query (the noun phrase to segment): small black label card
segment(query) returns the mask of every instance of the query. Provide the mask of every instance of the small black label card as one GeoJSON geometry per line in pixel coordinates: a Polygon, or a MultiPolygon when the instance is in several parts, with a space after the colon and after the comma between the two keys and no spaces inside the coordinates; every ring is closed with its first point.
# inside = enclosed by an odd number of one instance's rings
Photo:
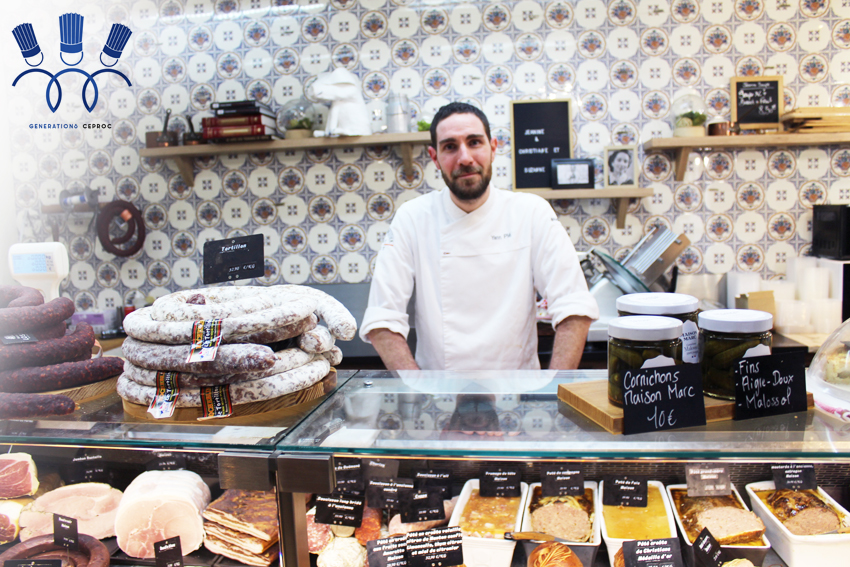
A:
{"type": "Polygon", "coordinates": [[[401,492],[400,506],[402,523],[410,523],[439,520],[445,519],[445,509],[443,503],[443,493],[439,487],[422,490],[405,490],[401,492]]]}
{"type": "Polygon", "coordinates": [[[363,478],[367,481],[376,478],[389,478],[398,477],[399,461],[390,459],[370,459],[362,459],[363,467],[363,478]]]}
{"type": "Polygon", "coordinates": [[[4,567],[62,567],[62,560],[56,559],[17,559],[15,560],[5,560],[3,566],[4,567]]]}
{"type": "Polygon", "coordinates": [[[646,477],[633,475],[603,475],[603,504],[613,506],[646,507],[648,490],[647,481],[646,477]]]}
{"type": "Polygon", "coordinates": [[[462,545],[462,532],[460,527],[448,527],[430,530],[414,532],[407,535],[407,541],[408,563],[409,567],[444,567],[464,564],[462,545]]]}
{"type": "Polygon", "coordinates": [[[685,365],[626,370],[623,375],[623,431],[625,435],[706,425],[704,398],[702,388],[702,371],[700,365],[692,364],[685,365]]]}
{"type": "Polygon", "coordinates": [[[724,554],[720,545],[707,528],[703,528],[693,544],[693,550],[696,561],[697,567],[722,567],[724,560],[724,554]]]}
{"type": "Polygon", "coordinates": [[[585,490],[584,485],[584,478],[583,471],[580,465],[551,464],[549,465],[541,465],[540,469],[542,497],[551,497],[568,495],[577,496],[583,495],[585,490]]]}
{"type": "Polygon", "coordinates": [[[21,333],[17,334],[5,335],[0,338],[3,345],[11,345],[18,344],[35,343],[39,340],[34,336],[30,334],[26,333],[21,333]]]}
{"type": "Polygon", "coordinates": [[[734,420],[741,420],[797,412],[805,412],[807,408],[804,353],[771,355],[739,359],[733,363],[735,379],[735,403],[734,420]]]}
{"type": "Polygon", "coordinates": [[[346,493],[335,493],[331,495],[316,495],[316,512],[315,521],[318,523],[355,527],[360,527],[362,520],[362,516],[364,505],[364,498],[346,493]]]}
{"type": "Polygon", "coordinates": [[[11,436],[20,436],[24,437],[29,435],[36,429],[37,423],[35,420],[10,420],[3,422],[3,423],[0,429],[4,434],[11,436]]]}
{"type": "Polygon", "coordinates": [[[685,567],[682,556],[678,538],[671,538],[667,539],[627,541],[623,542],[623,553],[626,567],[685,567]]]}
{"type": "Polygon", "coordinates": [[[813,464],[784,464],[771,466],[776,489],[805,490],[817,490],[817,483],[815,471],[813,464]]]}
{"type": "Polygon", "coordinates": [[[500,468],[495,470],[484,470],[482,474],[479,478],[479,494],[484,497],[517,497],[521,496],[520,473],[518,469],[512,468],[500,468]]]}
{"type": "Polygon", "coordinates": [[[415,471],[414,478],[415,488],[426,490],[434,488],[438,488],[442,491],[444,499],[451,499],[453,495],[452,492],[452,474],[450,470],[446,469],[429,469],[422,471],[415,471]]]}
{"type": "Polygon", "coordinates": [[[173,470],[186,469],[186,460],[184,455],[176,453],[166,452],[161,452],[159,453],[155,453],[155,457],[146,463],[146,470],[173,470]]]}
{"type": "Polygon", "coordinates": [[[400,478],[389,478],[371,478],[368,482],[366,488],[366,500],[370,508],[387,508],[395,510],[400,508],[401,490],[413,491],[414,487],[413,479],[400,478]]]}
{"type": "Polygon", "coordinates": [[[685,472],[687,484],[687,493],[689,497],[718,496],[724,496],[732,493],[729,471],[727,464],[715,463],[708,464],[685,464],[685,472]]]}
{"type": "Polygon", "coordinates": [[[368,567],[407,567],[407,535],[399,535],[397,536],[375,540],[367,542],[367,563],[368,567]]]}
{"type": "Polygon", "coordinates": [[[183,557],[182,548],[179,535],[174,537],[159,541],[154,543],[155,561],[156,567],[183,567],[183,557]]]}
{"type": "Polygon", "coordinates": [[[358,492],[364,490],[363,472],[362,473],[361,459],[357,458],[334,458],[334,466],[336,481],[336,489],[340,491],[347,492],[355,491],[358,492]]]}
{"type": "Polygon", "coordinates": [[[56,514],[53,514],[53,523],[54,545],[64,547],[74,551],[78,550],[78,532],[77,519],[56,514]]]}
{"type": "Polygon", "coordinates": [[[203,284],[211,284],[264,276],[264,236],[260,234],[251,235],[206,242],[203,248],[203,284]]]}
{"type": "Polygon", "coordinates": [[[114,474],[112,470],[103,459],[103,454],[88,452],[84,450],[80,450],[75,457],[72,458],[68,479],[70,484],[86,482],[96,482],[112,484],[114,478],[114,474]]]}

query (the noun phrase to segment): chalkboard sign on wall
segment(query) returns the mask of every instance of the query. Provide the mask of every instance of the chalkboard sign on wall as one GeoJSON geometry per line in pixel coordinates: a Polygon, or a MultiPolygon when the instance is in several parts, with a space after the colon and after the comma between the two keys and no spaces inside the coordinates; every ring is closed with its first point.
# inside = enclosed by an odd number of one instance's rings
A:
{"type": "Polygon", "coordinates": [[[741,129],[782,129],[780,118],[784,109],[784,93],[782,76],[765,76],[763,77],[735,77],[731,79],[731,119],[733,123],[737,123],[741,129]]]}
{"type": "Polygon", "coordinates": [[[552,188],[551,162],[554,158],[571,158],[571,100],[527,101],[511,101],[511,123],[514,190],[552,188]]]}

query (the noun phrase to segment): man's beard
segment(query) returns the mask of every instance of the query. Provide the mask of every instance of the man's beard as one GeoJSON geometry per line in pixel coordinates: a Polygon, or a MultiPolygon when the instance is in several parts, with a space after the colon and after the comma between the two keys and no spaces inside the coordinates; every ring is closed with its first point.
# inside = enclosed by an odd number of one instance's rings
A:
{"type": "Polygon", "coordinates": [[[490,182],[492,174],[492,168],[488,166],[486,169],[478,166],[460,167],[452,172],[453,181],[445,173],[441,171],[442,176],[447,186],[455,197],[462,201],[474,201],[481,197],[485,192],[490,182]],[[480,175],[480,181],[472,186],[466,185],[462,185],[462,181],[456,177],[472,173],[476,173],[480,175]]]}

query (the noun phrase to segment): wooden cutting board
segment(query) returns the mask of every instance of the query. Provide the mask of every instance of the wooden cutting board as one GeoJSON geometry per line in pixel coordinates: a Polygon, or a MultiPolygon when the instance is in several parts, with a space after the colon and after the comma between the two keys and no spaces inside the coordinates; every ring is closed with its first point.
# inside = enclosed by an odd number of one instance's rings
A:
{"type": "Polygon", "coordinates": [[[78,404],[90,400],[101,397],[116,391],[116,386],[119,375],[106,380],[74,388],[44,392],[40,392],[43,394],[63,395],[69,397],[78,404]]]}
{"type": "MultiPolygon", "coordinates": [[[[558,393],[559,399],[565,402],[612,434],[623,434],[623,410],[611,404],[607,397],[608,384],[607,379],[581,382],[559,384],[558,393]]],[[[734,416],[734,401],[721,400],[704,395],[707,422],[732,420],[734,416]]],[[[813,393],[807,393],[807,409],[814,409],[813,393]]]]}
{"type": "Polygon", "coordinates": [[[319,399],[334,388],[337,382],[337,375],[336,370],[332,368],[329,374],[319,382],[307,388],[269,400],[244,404],[234,405],[232,415],[226,418],[211,419],[204,421],[197,421],[203,414],[202,409],[198,407],[176,408],[172,416],[168,418],[156,419],[148,412],[148,406],[137,404],[122,400],[125,418],[129,421],[164,422],[173,423],[189,423],[211,425],[225,424],[230,425],[254,425],[267,422],[272,419],[286,416],[293,412],[294,407],[304,403],[319,399]]]}

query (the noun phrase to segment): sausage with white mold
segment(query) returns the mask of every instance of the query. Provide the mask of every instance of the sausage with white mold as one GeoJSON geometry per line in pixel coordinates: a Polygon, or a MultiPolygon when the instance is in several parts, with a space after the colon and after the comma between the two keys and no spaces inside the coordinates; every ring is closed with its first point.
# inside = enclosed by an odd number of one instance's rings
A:
{"type": "Polygon", "coordinates": [[[330,351],[334,346],[334,339],[328,329],[322,326],[317,327],[298,336],[298,346],[307,353],[318,354],[330,351]]]}
{"type": "Polygon", "coordinates": [[[200,362],[187,362],[191,347],[189,344],[175,345],[160,344],[140,341],[129,336],[124,342],[122,348],[125,358],[135,365],[146,369],[196,373],[219,374],[232,374],[265,370],[274,366],[276,359],[271,348],[263,345],[245,344],[237,344],[219,345],[215,360],[200,362]]]}

